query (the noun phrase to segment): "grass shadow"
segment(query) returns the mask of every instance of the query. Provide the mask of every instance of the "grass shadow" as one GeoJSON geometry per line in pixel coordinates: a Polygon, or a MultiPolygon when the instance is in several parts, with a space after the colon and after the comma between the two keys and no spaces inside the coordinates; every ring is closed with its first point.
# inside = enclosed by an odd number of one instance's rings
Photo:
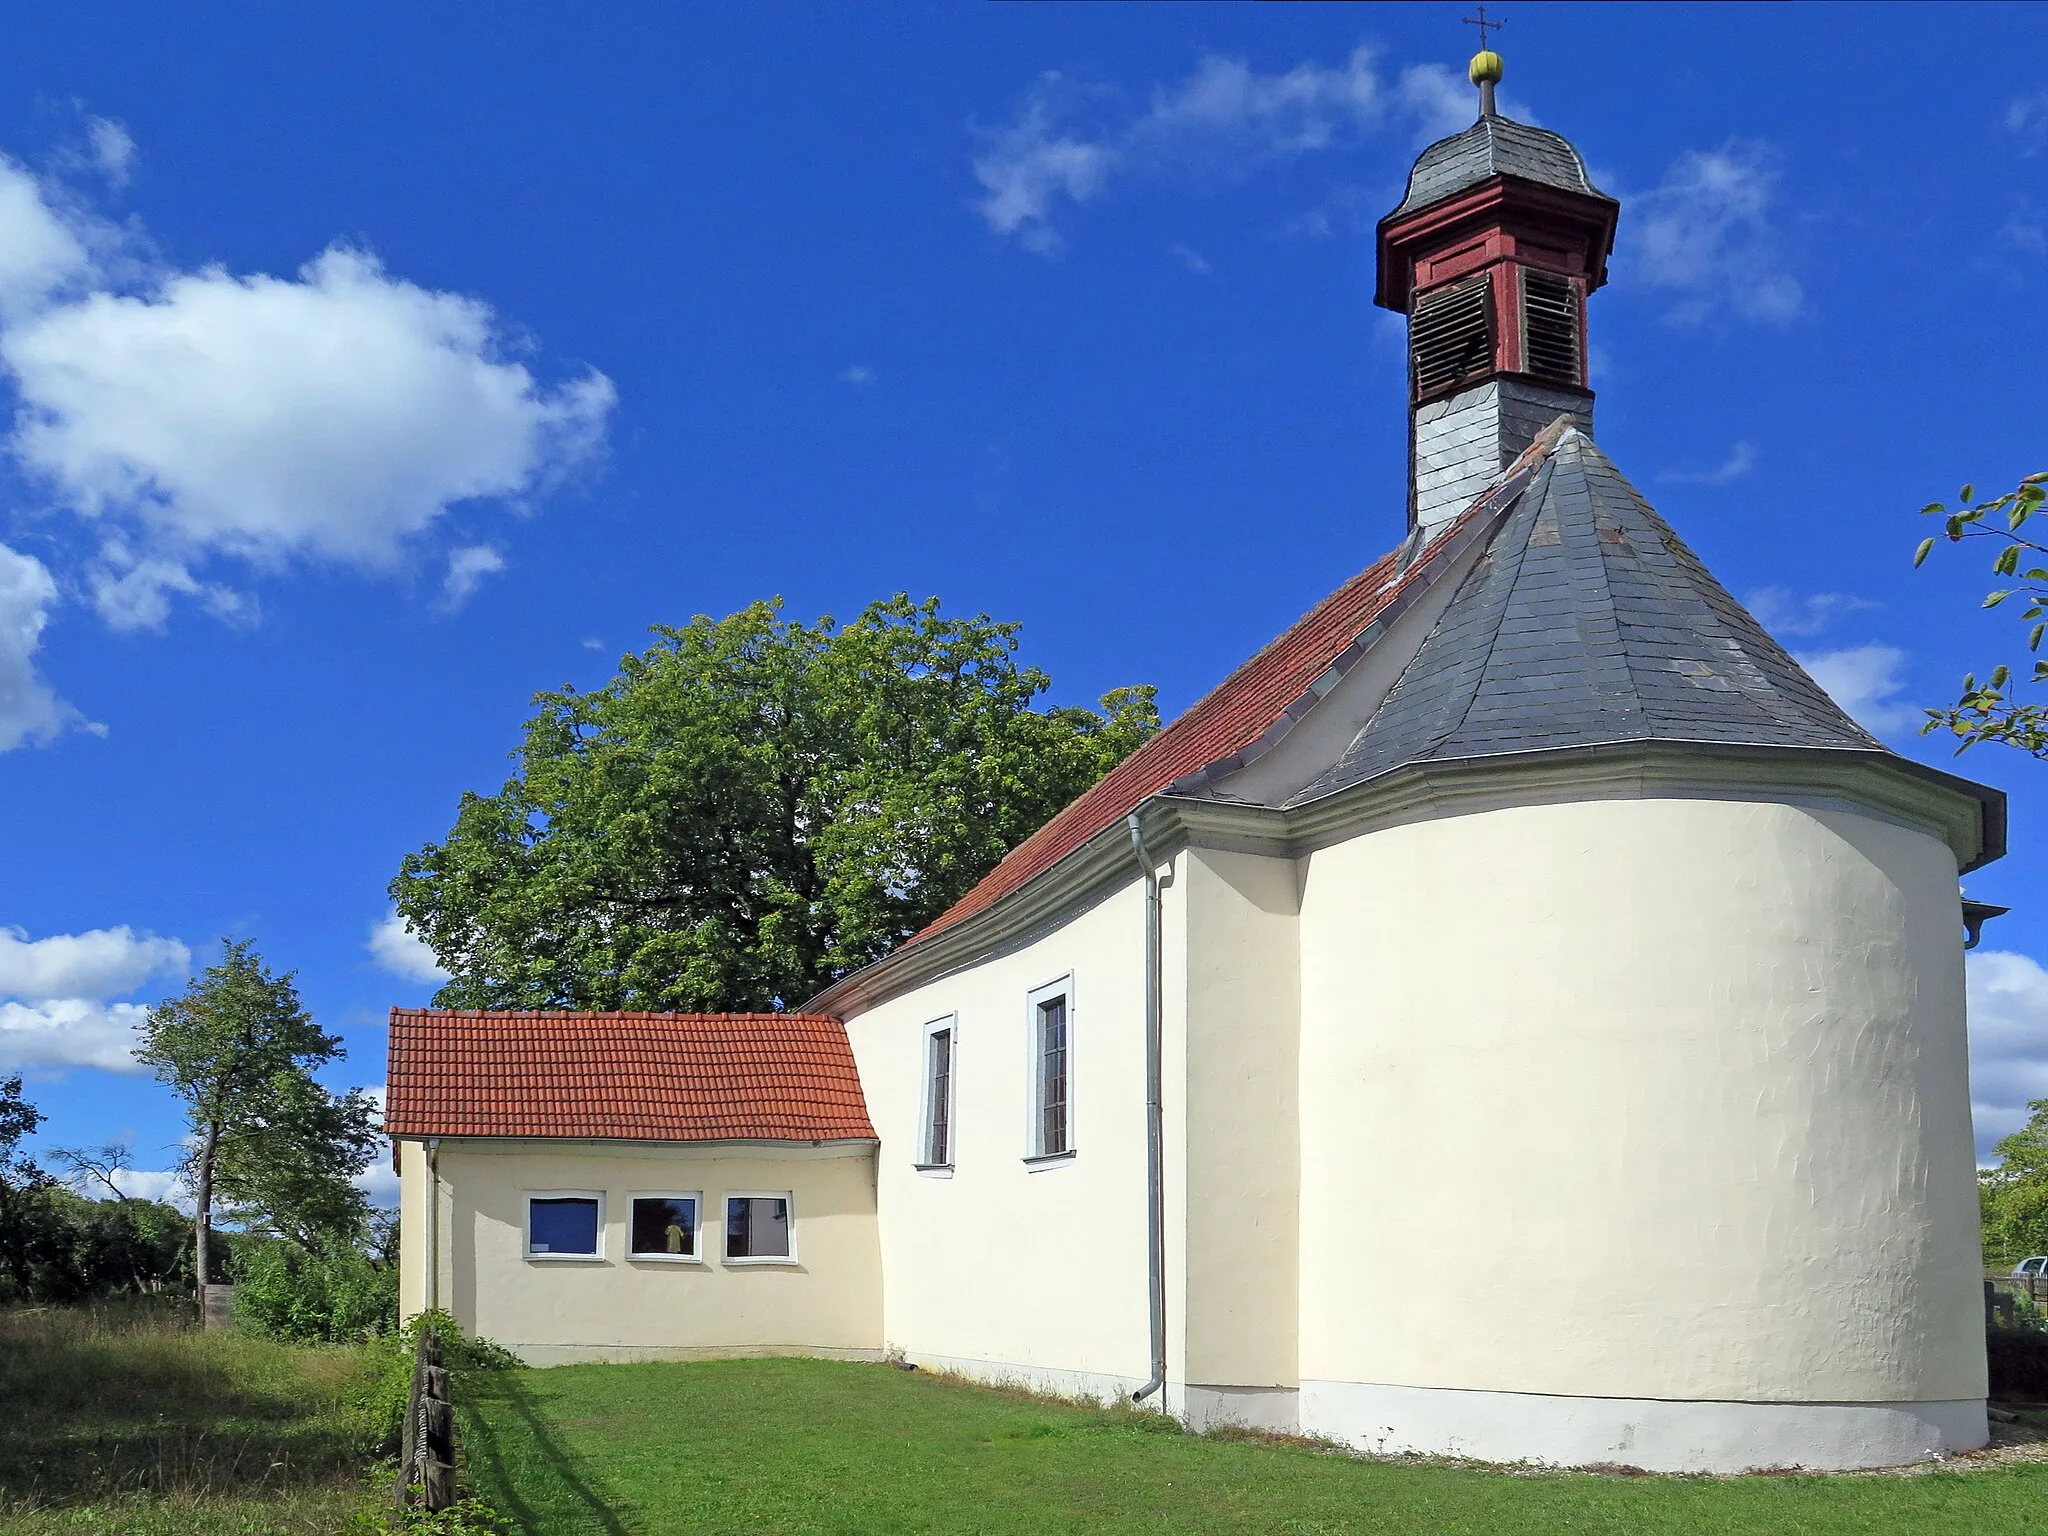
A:
{"type": "Polygon", "coordinates": [[[522,1371],[472,1375],[463,1383],[468,1401],[462,1405],[463,1452],[472,1489],[515,1523],[523,1536],[566,1536],[573,1531],[596,1530],[611,1536],[633,1536],[616,1511],[617,1501],[601,1494],[540,1406],[522,1371]]]}

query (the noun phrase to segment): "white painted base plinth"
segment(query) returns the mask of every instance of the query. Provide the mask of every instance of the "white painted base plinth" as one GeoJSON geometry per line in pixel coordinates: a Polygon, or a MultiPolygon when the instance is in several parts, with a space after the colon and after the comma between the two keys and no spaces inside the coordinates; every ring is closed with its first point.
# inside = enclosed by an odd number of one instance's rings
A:
{"type": "Polygon", "coordinates": [[[1169,1406],[1190,1430],[1200,1432],[1225,1426],[1283,1434],[1299,1432],[1299,1393],[1297,1388],[1206,1385],[1192,1384],[1179,1388],[1169,1383],[1169,1406]]]}
{"type": "Polygon", "coordinates": [[[1697,1402],[1559,1396],[1304,1380],[1299,1393],[1302,1432],[1328,1437],[1369,1453],[1460,1456],[1485,1461],[1563,1466],[1622,1465],[1653,1471],[1726,1473],[1785,1468],[1840,1470],[1904,1465],[1983,1446],[1989,1437],[1983,1400],[1906,1403],[1775,1403],[1697,1402]]]}

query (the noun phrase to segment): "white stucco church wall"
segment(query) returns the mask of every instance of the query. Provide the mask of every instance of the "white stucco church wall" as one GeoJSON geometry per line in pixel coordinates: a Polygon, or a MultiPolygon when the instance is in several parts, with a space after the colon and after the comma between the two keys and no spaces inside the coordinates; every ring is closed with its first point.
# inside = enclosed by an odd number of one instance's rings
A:
{"type": "Polygon", "coordinates": [[[1954,854],[1934,835],[1852,812],[1748,801],[1641,799],[1506,808],[1395,827],[1323,850],[1310,859],[1302,905],[1302,1427],[1373,1448],[1697,1470],[1740,1465],[1876,1465],[1983,1443],[1982,1322],[1954,854]]]}

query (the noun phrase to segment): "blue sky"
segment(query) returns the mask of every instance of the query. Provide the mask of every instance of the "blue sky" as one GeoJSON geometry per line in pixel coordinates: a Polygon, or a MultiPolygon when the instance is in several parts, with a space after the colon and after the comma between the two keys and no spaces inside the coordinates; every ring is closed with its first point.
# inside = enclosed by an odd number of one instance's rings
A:
{"type": "MultiPolygon", "coordinates": [[[[447,830],[460,792],[498,785],[534,689],[600,682],[647,627],[781,593],[796,614],[841,614],[900,589],[1015,620],[1063,700],[1149,680],[1172,714],[1403,533],[1402,326],[1372,306],[1372,231],[1423,143],[1470,120],[1463,6],[624,8],[210,7],[106,5],[21,12],[0,67],[0,382],[7,419],[0,483],[0,1069],[25,1068],[52,1145],[130,1138],[144,1171],[169,1167],[180,1127],[163,1090],[119,1066],[134,1017],[230,935],[253,938],[351,1050],[337,1085],[381,1083],[384,1010],[432,992],[401,934],[373,943],[400,855],[447,830]]],[[[1965,669],[2017,657],[2011,621],[1973,611],[1986,582],[1974,550],[1909,570],[1921,502],[2048,467],[2029,371],[2048,286],[2048,90],[2011,66],[2026,14],[2012,7],[1506,6],[1504,105],[1572,137],[1623,209],[1613,280],[1590,306],[1599,441],[1707,560],[1865,721],[1910,755],[1948,760],[1912,734],[1913,707],[1947,701],[1965,669]]],[[[2021,874],[2040,862],[2044,767],[1986,748],[1963,765],[2013,794],[2013,856],[1969,880],[1972,895],[2014,905],[1972,967],[1981,1140],[2013,1127],[2048,1079],[2048,927],[2021,874]]]]}

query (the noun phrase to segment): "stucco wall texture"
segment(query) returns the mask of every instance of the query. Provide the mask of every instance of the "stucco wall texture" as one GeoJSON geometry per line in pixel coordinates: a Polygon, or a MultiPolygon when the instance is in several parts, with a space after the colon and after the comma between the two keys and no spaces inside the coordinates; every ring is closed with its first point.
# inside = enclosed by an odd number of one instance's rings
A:
{"type": "Polygon", "coordinates": [[[1519,807],[1398,827],[1325,850],[1310,859],[1302,899],[1302,1377],[1325,1380],[1624,1398],[1786,1402],[1943,1401],[1983,1397],[1985,1378],[1955,858],[1937,838],[1858,814],[1771,803],[1668,799],[1519,807]]]}
{"type": "MultiPolygon", "coordinates": [[[[873,1354],[880,1348],[881,1270],[876,1244],[872,1149],[729,1144],[655,1145],[521,1141],[440,1144],[439,1301],[468,1329],[512,1349],[531,1363],[765,1353],[873,1354]],[[530,1192],[599,1190],[605,1194],[604,1256],[596,1261],[532,1259],[525,1257],[525,1199],[530,1192]],[[782,1191],[791,1194],[796,1256],[794,1264],[729,1264],[722,1258],[724,1195],[782,1191]],[[633,1193],[694,1193],[702,1195],[699,1264],[628,1258],[626,1223],[633,1193]]],[[[425,1151],[418,1142],[404,1142],[400,1310],[410,1316],[426,1299],[425,1151]]]]}

